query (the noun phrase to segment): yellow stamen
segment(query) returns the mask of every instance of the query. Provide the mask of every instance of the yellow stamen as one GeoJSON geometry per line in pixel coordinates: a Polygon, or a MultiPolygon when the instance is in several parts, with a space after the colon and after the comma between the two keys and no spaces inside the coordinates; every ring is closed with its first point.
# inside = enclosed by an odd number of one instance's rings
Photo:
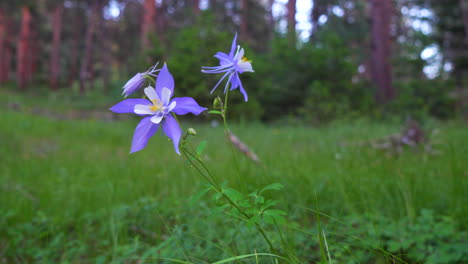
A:
{"type": "Polygon", "coordinates": [[[242,62],[248,62],[252,63],[252,61],[247,59],[245,56],[243,58],[242,56],[242,60],[241,58],[242,62]]]}
{"type": "Polygon", "coordinates": [[[154,100],[151,100],[153,104],[154,105],[150,106],[150,110],[154,112],[158,111],[162,109],[163,105],[161,101],[157,99],[152,99],[154,100]]]}

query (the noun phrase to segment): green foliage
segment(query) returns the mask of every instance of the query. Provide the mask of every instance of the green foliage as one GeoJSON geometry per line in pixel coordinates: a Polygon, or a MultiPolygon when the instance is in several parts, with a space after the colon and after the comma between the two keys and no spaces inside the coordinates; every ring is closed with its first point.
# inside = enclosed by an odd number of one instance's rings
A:
{"type": "Polygon", "coordinates": [[[213,198],[217,204],[217,207],[213,211],[219,213],[224,212],[244,221],[250,226],[252,226],[256,224],[262,226],[265,224],[271,225],[280,223],[283,224],[286,222],[284,218],[286,212],[273,208],[278,202],[272,199],[266,199],[263,193],[267,191],[278,190],[279,192],[284,186],[278,183],[273,183],[262,188],[261,190],[257,190],[249,194],[245,194],[233,188],[223,187],[221,192],[214,194],[213,198]],[[228,198],[232,203],[226,202],[228,198]]]}
{"type": "Polygon", "coordinates": [[[382,219],[378,226],[386,225],[387,229],[382,229],[379,237],[385,240],[384,246],[388,251],[398,255],[410,262],[414,261],[422,263],[434,264],[451,263],[466,263],[468,260],[468,244],[466,240],[468,232],[459,230],[451,217],[434,215],[434,211],[425,209],[421,211],[421,215],[411,222],[407,219],[403,219],[397,222],[390,222],[382,219]]]}
{"type": "Polygon", "coordinates": [[[292,114],[296,115],[300,114],[306,121],[329,121],[347,114],[351,111],[365,110],[372,101],[371,91],[360,85],[352,83],[352,79],[355,74],[356,65],[350,62],[350,50],[340,38],[332,32],[322,31],[318,42],[306,43],[296,49],[288,48],[287,39],[278,38],[274,40],[271,52],[253,59],[256,72],[256,79],[246,79],[247,87],[255,87],[254,94],[258,97],[265,113],[264,119],[273,119],[292,114]]]}
{"type": "MultiPolygon", "coordinates": [[[[64,262],[81,259],[81,263],[108,263],[112,261],[139,260],[175,259],[198,263],[197,259],[214,262],[224,258],[234,258],[254,248],[259,252],[266,249],[262,246],[263,241],[256,236],[254,229],[241,225],[236,225],[226,215],[213,212],[202,203],[180,212],[173,211],[168,205],[147,196],[132,204],[117,206],[108,211],[101,210],[75,218],[66,222],[60,222],[41,211],[36,212],[29,222],[18,222],[14,220],[18,212],[11,210],[2,210],[0,226],[3,257],[11,263],[64,262]],[[206,219],[203,221],[194,221],[194,216],[206,219]]],[[[466,241],[467,232],[459,227],[451,217],[434,215],[433,210],[423,210],[412,222],[407,218],[394,221],[382,216],[359,215],[347,216],[340,219],[331,218],[322,220],[322,236],[326,236],[326,250],[334,263],[402,263],[459,264],[468,262],[468,245],[466,241]]],[[[320,261],[319,242],[314,236],[319,234],[313,231],[317,222],[302,223],[304,230],[290,225],[281,225],[288,237],[296,246],[296,253],[304,261],[316,262],[320,261]]],[[[273,258],[264,258],[262,263],[274,263],[273,258]]],[[[268,210],[275,218],[283,213],[268,210]]],[[[255,263],[254,259],[246,263],[255,263]]]]}
{"type": "MultiPolygon", "coordinates": [[[[323,233],[326,237],[329,253],[334,263],[429,263],[433,264],[440,263],[452,264],[468,262],[468,254],[466,237],[468,233],[457,225],[452,217],[447,216],[435,215],[433,210],[424,209],[413,221],[405,217],[395,221],[380,215],[354,215],[338,219],[330,217],[322,218],[323,233]]],[[[301,231],[295,237],[296,241],[302,241],[302,235],[311,233],[312,227],[301,231]]],[[[304,241],[307,247],[318,248],[318,240],[304,241]]],[[[319,257],[312,258],[304,254],[303,258],[310,261],[318,261],[319,257]]]]}
{"type": "Polygon", "coordinates": [[[411,116],[415,118],[421,118],[431,116],[442,119],[447,119],[454,118],[456,113],[455,108],[455,99],[451,93],[454,91],[455,85],[452,80],[436,79],[434,80],[412,80],[396,84],[398,92],[397,97],[386,106],[387,114],[406,117],[411,116]]]}

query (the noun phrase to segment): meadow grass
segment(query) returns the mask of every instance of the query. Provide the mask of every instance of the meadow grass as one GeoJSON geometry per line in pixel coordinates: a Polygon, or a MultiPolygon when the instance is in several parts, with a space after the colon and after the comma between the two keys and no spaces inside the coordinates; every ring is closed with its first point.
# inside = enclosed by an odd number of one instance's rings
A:
{"type": "MultiPolygon", "coordinates": [[[[0,119],[0,201],[3,218],[0,224],[0,252],[9,261],[34,262],[38,259],[74,263],[116,260],[117,248],[124,247],[129,256],[139,256],[137,237],[149,237],[146,242],[159,247],[156,254],[161,254],[161,244],[168,243],[168,237],[174,238],[162,253],[178,256],[196,255],[213,259],[204,251],[213,246],[221,252],[217,256],[231,256],[253,253],[254,249],[235,240],[249,240],[256,245],[262,244],[262,239],[226,220],[227,216],[212,216],[209,209],[214,206],[209,197],[194,201],[191,197],[206,185],[186,160],[175,154],[171,143],[163,136],[154,136],[145,149],[129,156],[132,135],[138,119],[118,121],[84,120],[64,120],[2,108],[0,119]],[[21,257],[22,251],[11,248],[18,243],[45,249],[52,247],[58,233],[63,237],[56,241],[74,241],[86,247],[78,260],[70,251],[78,245],[58,246],[61,250],[35,257],[21,257]],[[127,218],[140,219],[131,228],[118,217],[119,211],[127,218]],[[139,215],[142,211],[118,210],[142,203],[145,216],[139,215]],[[47,232],[37,227],[37,219],[47,219],[47,232]],[[13,226],[30,223],[30,227],[16,230],[21,234],[12,234],[13,226]],[[200,242],[197,247],[185,245],[188,236],[200,242]],[[28,242],[11,241],[17,235],[28,242]],[[138,222],[149,225],[140,231],[138,222]],[[97,231],[96,226],[105,227],[103,232],[97,231]],[[47,240],[40,239],[44,231],[47,240]],[[189,253],[179,250],[190,248],[189,253]]],[[[239,153],[235,153],[235,160],[224,138],[222,128],[190,122],[183,124],[185,128],[194,127],[198,133],[193,142],[208,141],[202,157],[221,182],[225,182],[246,193],[275,182],[283,184],[285,189],[270,194],[294,222],[292,229],[286,229],[286,234],[300,228],[314,233],[316,210],[345,222],[348,217],[378,216],[395,221],[406,220],[413,224],[424,209],[429,209],[436,215],[451,217],[460,230],[466,231],[468,154],[468,128],[460,122],[428,122],[426,129],[439,131],[430,137],[437,154],[430,154],[421,149],[408,149],[397,155],[373,148],[363,142],[380,138],[399,131],[400,124],[357,120],[353,122],[337,122],[322,127],[267,125],[251,123],[234,125],[231,130],[255,151],[261,160],[261,165],[257,165],[239,153]]],[[[5,100],[22,103],[30,99],[15,95],[5,100]]],[[[307,238],[302,241],[289,241],[293,247],[305,247],[307,238]]],[[[320,254],[313,249],[306,249],[301,254],[320,254]]]]}

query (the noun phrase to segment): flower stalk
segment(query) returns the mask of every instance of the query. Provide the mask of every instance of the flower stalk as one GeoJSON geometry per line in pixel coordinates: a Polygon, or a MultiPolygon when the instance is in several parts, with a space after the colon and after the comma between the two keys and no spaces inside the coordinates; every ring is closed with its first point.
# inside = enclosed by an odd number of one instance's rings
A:
{"type": "MultiPolygon", "coordinates": [[[[224,193],[222,187],[218,183],[215,177],[200,158],[191,152],[186,148],[185,144],[183,144],[181,150],[184,155],[188,161],[204,179],[208,183],[211,185],[212,189],[222,196],[223,198],[243,216],[242,220],[246,221],[250,218],[248,214],[241,208],[228,196],[224,193]],[[207,172],[208,176],[199,168],[197,164],[193,161],[196,160],[203,168],[207,172]]],[[[266,234],[263,228],[257,223],[255,223],[255,227],[264,239],[273,253],[278,253],[274,247],[272,242],[266,234]]]]}

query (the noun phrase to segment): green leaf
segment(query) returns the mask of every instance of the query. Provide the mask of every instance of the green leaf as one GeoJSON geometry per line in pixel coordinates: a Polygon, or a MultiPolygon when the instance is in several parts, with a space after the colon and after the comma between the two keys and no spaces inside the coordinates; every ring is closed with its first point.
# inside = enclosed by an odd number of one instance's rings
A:
{"type": "Polygon", "coordinates": [[[219,206],[218,206],[211,209],[211,212],[216,215],[220,214],[222,212],[230,206],[226,204],[223,205],[219,206]]]}
{"type": "Polygon", "coordinates": [[[261,189],[260,194],[264,192],[264,191],[273,190],[281,190],[284,186],[282,184],[278,183],[274,183],[269,185],[268,185],[261,189]]]}
{"type": "Polygon", "coordinates": [[[258,209],[254,207],[249,207],[251,208],[247,208],[245,211],[246,214],[249,215],[258,215],[259,213],[258,209]]]}
{"type": "Polygon", "coordinates": [[[222,112],[221,112],[217,110],[211,110],[207,112],[210,114],[217,114],[222,115],[222,112]]]}
{"type": "Polygon", "coordinates": [[[270,209],[272,210],[268,210],[263,213],[266,214],[273,216],[283,216],[288,214],[284,211],[276,209],[270,209]]]}
{"type": "Polygon", "coordinates": [[[283,216],[286,215],[286,212],[282,211],[283,210],[271,209],[263,212],[263,217],[266,223],[270,224],[274,224],[276,222],[283,224],[286,222],[283,216]]]}
{"type": "Polygon", "coordinates": [[[206,147],[207,143],[207,141],[206,140],[202,140],[204,141],[200,142],[196,149],[196,152],[199,157],[203,152],[206,147]]]}
{"type": "Polygon", "coordinates": [[[262,211],[264,211],[269,208],[277,204],[277,201],[271,200],[267,200],[265,204],[265,206],[264,204],[261,208],[262,211]]]}
{"type": "Polygon", "coordinates": [[[255,199],[255,203],[259,204],[263,204],[265,200],[263,196],[257,196],[255,199]]]}
{"type": "Polygon", "coordinates": [[[254,198],[258,196],[257,191],[250,193],[249,196],[254,197],[254,198]]]}
{"type": "Polygon", "coordinates": [[[209,188],[205,188],[196,193],[190,198],[190,202],[193,204],[199,201],[201,197],[205,195],[205,194],[211,190],[211,187],[207,187],[209,188]]]}
{"type": "Polygon", "coordinates": [[[249,227],[251,227],[255,225],[257,223],[259,223],[260,219],[259,215],[256,215],[252,217],[247,220],[247,222],[246,222],[249,227]]]}
{"type": "Polygon", "coordinates": [[[222,194],[217,192],[218,193],[213,194],[212,199],[216,201],[218,201],[222,196],[222,194]]]}
{"type": "Polygon", "coordinates": [[[238,206],[246,208],[250,208],[252,206],[250,202],[247,200],[243,200],[239,202],[238,205],[238,206]]]}
{"type": "Polygon", "coordinates": [[[244,195],[238,191],[232,188],[226,188],[228,189],[224,189],[223,191],[226,196],[234,202],[238,202],[242,200],[244,200],[244,195]]]}

